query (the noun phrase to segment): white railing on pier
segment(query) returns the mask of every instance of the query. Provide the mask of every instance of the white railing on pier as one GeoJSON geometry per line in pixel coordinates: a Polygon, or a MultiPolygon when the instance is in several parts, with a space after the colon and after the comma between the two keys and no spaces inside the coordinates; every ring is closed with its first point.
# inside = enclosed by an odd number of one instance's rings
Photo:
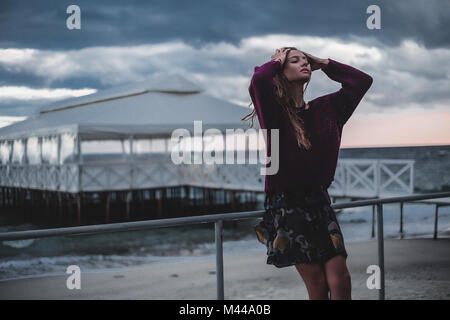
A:
{"type": "Polygon", "coordinates": [[[412,194],[414,191],[414,160],[384,159],[341,159],[338,163],[334,180],[329,189],[330,195],[336,196],[359,197],[371,197],[390,196],[412,194]]]}
{"type": "MultiPolygon", "coordinates": [[[[4,187],[16,187],[40,189],[69,192],[138,189],[172,187],[187,185],[200,187],[247,191],[264,192],[265,176],[259,174],[264,165],[259,163],[255,164],[185,164],[175,165],[171,160],[170,155],[161,154],[149,159],[142,160],[136,159],[113,160],[109,161],[84,161],[78,164],[62,164],[58,165],[46,164],[27,165],[17,164],[0,165],[0,185],[4,187]]],[[[329,187],[330,196],[363,197],[373,197],[403,195],[412,194],[414,186],[414,160],[384,159],[339,159],[333,183],[329,187]]]]}

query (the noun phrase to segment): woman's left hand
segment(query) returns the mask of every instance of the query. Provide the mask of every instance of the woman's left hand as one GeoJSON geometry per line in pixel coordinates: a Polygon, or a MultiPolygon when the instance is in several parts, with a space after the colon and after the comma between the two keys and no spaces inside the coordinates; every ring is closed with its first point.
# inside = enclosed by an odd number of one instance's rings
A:
{"type": "Polygon", "coordinates": [[[307,58],[311,66],[311,71],[317,70],[322,68],[326,66],[328,63],[329,62],[328,59],[321,59],[314,56],[303,51],[302,52],[307,58]]]}

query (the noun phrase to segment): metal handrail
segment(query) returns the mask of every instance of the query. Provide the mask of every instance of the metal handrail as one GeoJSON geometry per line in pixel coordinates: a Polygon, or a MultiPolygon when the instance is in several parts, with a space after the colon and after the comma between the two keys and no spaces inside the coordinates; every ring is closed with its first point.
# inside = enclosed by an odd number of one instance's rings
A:
{"type": "MultiPolygon", "coordinates": [[[[190,224],[215,223],[216,263],[217,291],[217,300],[224,300],[223,273],[223,249],[222,245],[223,233],[223,221],[230,220],[237,220],[260,217],[264,215],[264,210],[233,213],[215,214],[198,216],[174,218],[129,222],[94,225],[71,227],[45,229],[22,231],[6,232],[0,233],[0,241],[6,241],[58,236],[77,235],[116,232],[132,231],[184,225],[190,224]]],[[[382,205],[387,203],[406,202],[412,202],[418,200],[433,199],[450,197],[450,192],[439,192],[441,193],[418,194],[414,195],[374,199],[362,200],[330,205],[334,209],[340,209],[372,205],[377,205],[377,223],[378,259],[381,276],[379,296],[380,301],[385,299],[384,262],[383,209],[382,205]]],[[[437,219],[435,222],[435,229],[437,224],[437,219]]]]}

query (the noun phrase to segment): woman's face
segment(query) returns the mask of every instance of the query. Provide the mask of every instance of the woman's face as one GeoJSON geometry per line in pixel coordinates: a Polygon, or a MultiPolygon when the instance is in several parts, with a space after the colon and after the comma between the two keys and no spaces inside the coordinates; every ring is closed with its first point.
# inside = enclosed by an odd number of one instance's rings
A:
{"type": "Polygon", "coordinates": [[[300,51],[296,50],[291,50],[288,54],[284,66],[283,72],[286,77],[289,81],[295,81],[306,82],[310,80],[311,74],[311,67],[308,61],[306,56],[300,51]]]}

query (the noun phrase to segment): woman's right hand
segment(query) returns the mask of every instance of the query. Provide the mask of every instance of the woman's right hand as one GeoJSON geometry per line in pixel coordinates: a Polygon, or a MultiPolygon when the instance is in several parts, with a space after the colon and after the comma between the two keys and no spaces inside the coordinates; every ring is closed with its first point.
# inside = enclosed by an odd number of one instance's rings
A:
{"type": "Polygon", "coordinates": [[[271,56],[272,61],[279,60],[282,65],[283,65],[285,61],[287,56],[291,49],[283,48],[285,49],[276,49],[276,50],[275,54],[271,56]]]}

